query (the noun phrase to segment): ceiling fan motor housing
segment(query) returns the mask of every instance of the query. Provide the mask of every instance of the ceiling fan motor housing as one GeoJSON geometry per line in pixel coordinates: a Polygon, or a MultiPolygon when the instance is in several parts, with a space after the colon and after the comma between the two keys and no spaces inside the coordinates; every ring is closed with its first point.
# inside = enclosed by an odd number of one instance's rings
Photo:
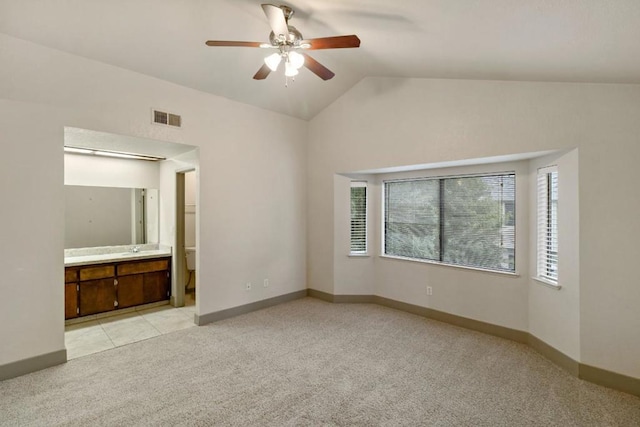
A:
{"type": "Polygon", "coordinates": [[[272,30],[270,34],[269,39],[270,43],[274,46],[279,46],[284,44],[297,46],[303,38],[302,34],[294,26],[288,25],[289,36],[287,40],[280,40],[272,30]]]}
{"type": "Polygon", "coordinates": [[[290,7],[286,5],[280,5],[279,7],[283,12],[284,17],[287,23],[288,23],[289,19],[293,16],[294,12],[294,10],[290,7]]]}

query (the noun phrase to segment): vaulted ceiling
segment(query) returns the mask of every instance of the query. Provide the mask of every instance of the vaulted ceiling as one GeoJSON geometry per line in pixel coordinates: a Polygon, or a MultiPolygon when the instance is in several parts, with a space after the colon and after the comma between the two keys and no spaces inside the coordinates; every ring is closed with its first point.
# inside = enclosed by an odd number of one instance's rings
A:
{"type": "Polygon", "coordinates": [[[286,87],[282,69],[262,81],[251,79],[269,52],[263,49],[204,46],[208,39],[225,40],[268,41],[270,26],[257,0],[0,0],[0,32],[50,47],[263,108],[306,119],[312,118],[365,76],[616,83],[640,83],[640,0],[412,0],[389,1],[375,0],[293,0],[284,2],[296,11],[290,22],[307,38],[349,34],[357,34],[362,41],[361,48],[313,51],[311,55],[337,74],[332,80],[324,81],[305,69],[286,87]]]}

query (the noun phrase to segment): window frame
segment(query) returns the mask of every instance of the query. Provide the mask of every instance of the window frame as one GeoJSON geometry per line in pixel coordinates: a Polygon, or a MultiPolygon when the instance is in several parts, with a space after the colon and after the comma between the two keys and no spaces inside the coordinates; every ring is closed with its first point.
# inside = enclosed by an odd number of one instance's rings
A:
{"type": "Polygon", "coordinates": [[[558,248],[559,226],[558,222],[559,208],[559,177],[557,164],[538,168],[536,176],[536,274],[533,278],[538,281],[551,287],[560,288],[559,279],[559,252],[558,248]],[[555,214],[553,210],[552,189],[552,183],[553,175],[555,175],[556,196],[555,205],[555,214]],[[551,256],[555,256],[555,274],[550,274],[549,260],[551,256]],[[554,232],[555,234],[555,251],[549,250],[549,242],[554,240],[554,232]],[[556,252],[555,255],[549,253],[556,252]],[[555,215],[555,222],[553,217],[555,215]]]}
{"type": "Polygon", "coordinates": [[[369,217],[368,213],[369,203],[369,195],[368,182],[363,180],[354,180],[350,182],[350,194],[349,198],[350,214],[349,229],[350,239],[349,256],[368,256],[369,252],[369,235],[368,231],[369,227],[369,217]],[[353,195],[351,190],[355,188],[364,188],[365,194],[364,219],[364,250],[360,251],[353,251],[354,240],[353,222],[352,199],[353,195]]]}
{"type": "MultiPolygon", "coordinates": [[[[381,208],[380,231],[380,257],[385,258],[430,264],[440,265],[444,266],[510,276],[519,277],[518,264],[516,261],[517,243],[516,232],[517,228],[517,189],[518,173],[514,170],[509,170],[505,171],[497,171],[461,174],[429,176],[393,179],[383,180],[381,187],[381,208]],[[445,261],[410,257],[390,254],[386,253],[386,213],[387,205],[386,201],[387,193],[387,184],[395,182],[420,181],[429,180],[439,181],[440,186],[444,185],[444,180],[450,179],[490,177],[512,175],[514,184],[513,195],[513,208],[514,214],[513,225],[502,224],[504,226],[513,227],[513,248],[512,252],[514,265],[513,270],[498,269],[488,268],[470,265],[458,264],[445,261]]],[[[443,222],[443,217],[440,215],[439,221],[443,222]]],[[[439,240],[442,242],[442,235],[439,240]]],[[[442,251],[442,247],[438,250],[442,251]]]]}

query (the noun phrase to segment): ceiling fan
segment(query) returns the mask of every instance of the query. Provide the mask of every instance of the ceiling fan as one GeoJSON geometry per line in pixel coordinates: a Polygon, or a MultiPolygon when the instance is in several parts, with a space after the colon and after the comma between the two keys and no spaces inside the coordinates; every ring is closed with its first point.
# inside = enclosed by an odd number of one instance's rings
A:
{"type": "Polygon", "coordinates": [[[312,39],[304,39],[299,31],[288,23],[294,13],[293,9],[285,5],[261,4],[262,8],[272,29],[269,38],[269,43],[238,41],[221,41],[211,40],[206,42],[206,46],[241,47],[255,47],[271,49],[277,49],[278,51],[266,57],[263,65],[252,78],[256,80],[264,80],[272,71],[276,71],[280,63],[284,61],[285,67],[285,76],[290,77],[297,75],[300,67],[305,67],[324,80],[328,80],[334,77],[334,73],[303,51],[308,50],[346,48],[356,48],[360,46],[360,39],[355,35],[336,36],[312,39]]]}

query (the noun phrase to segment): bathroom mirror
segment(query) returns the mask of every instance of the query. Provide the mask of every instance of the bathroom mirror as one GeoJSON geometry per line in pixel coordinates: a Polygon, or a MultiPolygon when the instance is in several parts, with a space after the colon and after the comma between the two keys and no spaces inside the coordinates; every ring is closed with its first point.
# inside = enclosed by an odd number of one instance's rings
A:
{"type": "Polygon", "coordinates": [[[65,185],[65,249],[89,247],[111,246],[152,243],[158,243],[159,224],[158,219],[158,190],[130,188],[65,185]]]}

